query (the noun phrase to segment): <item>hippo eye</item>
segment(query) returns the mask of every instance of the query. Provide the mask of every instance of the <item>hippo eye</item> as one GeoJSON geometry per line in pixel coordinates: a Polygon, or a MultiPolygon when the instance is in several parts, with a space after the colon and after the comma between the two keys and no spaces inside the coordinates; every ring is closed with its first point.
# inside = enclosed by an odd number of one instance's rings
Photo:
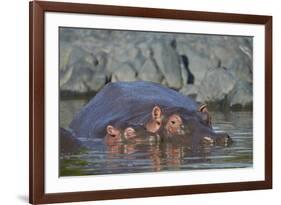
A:
{"type": "Polygon", "coordinates": [[[173,124],[177,123],[175,121],[171,121],[172,125],[173,124]]]}
{"type": "Polygon", "coordinates": [[[158,125],[162,124],[158,121],[155,123],[158,125]]]}

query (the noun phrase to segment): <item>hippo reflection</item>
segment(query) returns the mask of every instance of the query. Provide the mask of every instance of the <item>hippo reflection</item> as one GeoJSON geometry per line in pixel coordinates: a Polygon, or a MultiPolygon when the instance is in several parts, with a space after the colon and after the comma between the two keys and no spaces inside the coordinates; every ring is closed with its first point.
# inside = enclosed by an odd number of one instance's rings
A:
{"type": "Polygon", "coordinates": [[[167,167],[173,169],[179,169],[183,164],[202,163],[210,163],[212,159],[208,158],[212,149],[210,146],[206,146],[200,147],[203,149],[192,149],[185,144],[173,143],[156,143],[158,142],[146,143],[137,142],[135,143],[118,143],[106,146],[106,150],[108,162],[111,168],[113,166],[118,167],[118,163],[114,163],[117,159],[128,160],[136,161],[136,156],[139,152],[142,155],[138,155],[137,160],[141,160],[143,159],[147,160],[153,171],[160,171],[166,169],[167,167]]]}
{"type": "Polygon", "coordinates": [[[161,141],[185,143],[194,146],[205,144],[214,145],[221,145],[225,146],[231,143],[231,138],[225,133],[215,133],[212,128],[211,117],[205,105],[200,106],[190,98],[183,95],[173,90],[156,83],[141,81],[135,82],[123,82],[109,83],[76,115],[70,124],[70,128],[73,132],[75,136],[83,138],[105,138],[106,144],[113,144],[121,142],[161,141]]]}

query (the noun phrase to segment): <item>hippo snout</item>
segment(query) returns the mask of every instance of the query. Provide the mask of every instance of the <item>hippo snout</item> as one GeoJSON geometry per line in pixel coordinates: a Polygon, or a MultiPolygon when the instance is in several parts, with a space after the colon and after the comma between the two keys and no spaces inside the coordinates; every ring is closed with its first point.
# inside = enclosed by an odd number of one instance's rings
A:
{"type": "Polygon", "coordinates": [[[231,137],[226,133],[217,133],[215,139],[215,144],[221,146],[228,146],[233,143],[233,141],[231,137]]]}

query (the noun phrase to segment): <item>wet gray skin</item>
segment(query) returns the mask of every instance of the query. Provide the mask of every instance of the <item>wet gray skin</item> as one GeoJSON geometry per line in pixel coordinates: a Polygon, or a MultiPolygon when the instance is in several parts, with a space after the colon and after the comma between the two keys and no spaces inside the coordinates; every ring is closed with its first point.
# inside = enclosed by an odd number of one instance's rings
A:
{"type": "Polygon", "coordinates": [[[182,108],[173,108],[164,110],[163,125],[158,132],[161,137],[161,141],[181,143],[194,147],[200,145],[208,145],[229,146],[233,142],[230,136],[226,133],[223,132],[215,133],[211,125],[207,120],[206,113],[198,112],[191,112],[186,110],[182,108]],[[174,115],[173,114],[180,116],[183,122],[180,128],[179,134],[172,135],[164,128],[167,123],[168,116],[174,115]]]}
{"type": "Polygon", "coordinates": [[[103,139],[106,137],[106,142],[113,143],[119,142],[164,141],[179,141],[183,143],[192,145],[194,147],[202,144],[217,145],[221,145],[225,146],[231,143],[231,139],[226,133],[215,133],[212,128],[208,111],[200,109],[197,103],[190,98],[163,86],[155,83],[140,81],[135,82],[127,82],[109,83],[86,105],[75,115],[69,127],[74,136],[78,138],[91,139],[103,139]],[[162,123],[159,129],[152,133],[146,130],[148,123],[152,120],[152,111],[156,105],[161,108],[161,116],[162,123]],[[168,133],[166,126],[167,121],[172,114],[176,114],[182,118],[182,126],[178,135],[168,133]],[[121,135],[121,139],[116,138],[114,139],[108,138],[106,128],[110,125],[120,130],[121,135]],[[125,129],[130,127],[135,130],[134,138],[125,136],[125,129]]]}
{"type": "Polygon", "coordinates": [[[114,126],[120,130],[121,130],[121,135],[122,143],[140,143],[157,142],[161,142],[163,138],[162,139],[158,132],[156,133],[149,132],[145,127],[144,125],[127,123],[125,122],[120,122],[117,124],[114,126]],[[131,138],[128,138],[128,136],[126,136],[124,132],[127,127],[133,128],[135,131],[135,136],[131,138]]]}
{"type": "Polygon", "coordinates": [[[191,111],[193,112],[188,111],[183,108],[165,108],[162,121],[162,125],[159,130],[155,133],[150,132],[146,130],[145,126],[137,124],[133,124],[122,122],[117,122],[119,123],[114,125],[121,130],[122,135],[121,136],[123,143],[128,143],[161,142],[180,143],[190,147],[195,148],[199,146],[216,146],[229,146],[233,142],[230,136],[226,133],[222,132],[216,133],[209,122],[207,116],[206,118],[207,113],[197,112],[191,111]],[[180,116],[183,122],[180,128],[179,134],[170,134],[165,128],[167,123],[168,117],[174,114],[180,116]],[[129,127],[133,128],[135,131],[135,137],[129,138],[124,134],[124,130],[129,127]]]}

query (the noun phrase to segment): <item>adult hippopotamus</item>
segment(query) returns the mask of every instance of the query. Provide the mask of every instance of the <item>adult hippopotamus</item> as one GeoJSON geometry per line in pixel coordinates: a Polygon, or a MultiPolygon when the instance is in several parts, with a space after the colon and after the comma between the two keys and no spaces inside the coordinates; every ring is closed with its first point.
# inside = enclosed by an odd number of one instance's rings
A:
{"type": "Polygon", "coordinates": [[[212,144],[227,145],[231,142],[231,138],[225,133],[215,133],[212,128],[210,116],[205,105],[200,106],[190,98],[181,94],[174,90],[168,88],[156,83],[143,81],[138,81],[134,82],[124,82],[108,83],[74,118],[69,127],[75,136],[83,138],[105,138],[107,143],[114,143],[126,140],[146,139],[170,141],[179,140],[182,142],[194,144],[212,144]]]}

